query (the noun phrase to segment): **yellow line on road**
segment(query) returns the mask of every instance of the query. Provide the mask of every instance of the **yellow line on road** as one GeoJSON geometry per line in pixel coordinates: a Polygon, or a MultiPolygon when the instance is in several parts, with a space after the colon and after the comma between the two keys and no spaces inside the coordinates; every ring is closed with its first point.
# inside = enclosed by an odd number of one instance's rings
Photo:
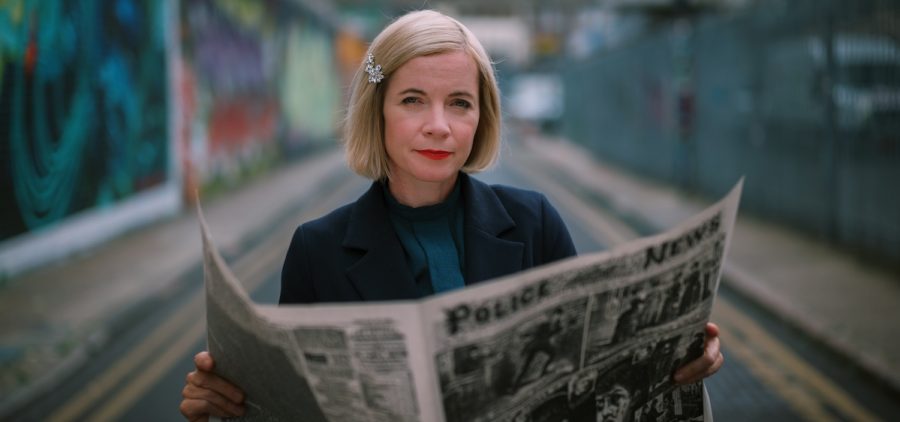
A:
{"type": "MultiPolygon", "coordinates": [[[[172,340],[158,355],[143,366],[133,379],[127,380],[123,388],[119,389],[94,413],[85,420],[92,421],[107,421],[118,420],[121,415],[129,409],[179,361],[189,354],[196,343],[202,339],[206,325],[202,307],[198,304],[190,309],[194,315],[193,321],[188,328],[182,327],[176,332],[166,333],[172,340]]],[[[280,250],[273,248],[276,242],[268,242],[242,257],[238,263],[234,265],[236,277],[243,281],[248,292],[254,291],[272,271],[273,266],[281,259],[280,250]]],[[[195,294],[197,298],[202,298],[203,290],[195,294]]]]}
{"type": "Polygon", "coordinates": [[[812,420],[829,420],[834,419],[822,404],[826,404],[850,420],[863,421],[879,420],[817,370],[768,333],[754,321],[745,315],[727,300],[718,300],[714,308],[714,313],[723,324],[723,341],[728,341],[730,353],[738,354],[751,370],[762,378],[764,382],[781,393],[800,414],[812,420]]]}
{"type": "Polygon", "coordinates": [[[92,405],[98,401],[106,398],[111,390],[128,374],[136,370],[159,349],[167,344],[171,334],[180,330],[195,319],[201,306],[201,296],[197,293],[191,300],[179,309],[144,340],[136,346],[124,357],[119,360],[90,383],[78,394],[71,399],[47,419],[52,422],[65,422],[75,420],[92,405]]]}
{"type": "MultiPolygon", "coordinates": [[[[191,296],[191,299],[180,307],[144,340],[137,345],[127,354],[88,384],[87,388],[72,398],[48,419],[54,422],[63,422],[75,420],[91,406],[108,395],[111,390],[125,379],[127,375],[137,370],[160,349],[171,342],[171,338],[184,330],[191,322],[203,318],[203,289],[191,296]]],[[[259,247],[241,257],[233,267],[237,274],[247,274],[245,267],[261,266],[259,255],[267,248],[259,247]]],[[[250,291],[249,286],[244,286],[250,291]]]]}
{"type": "MultiPolygon", "coordinates": [[[[203,335],[205,323],[202,304],[204,291],[200,290],[188,302],[183,305],[145,340],[138,345],[106,371],[83,392],[72,399],[48,420],[64,422],[75,420],[98,401],[112,394],[87,420],[98,421],[117,420],[164,375],[178,362],[203,335]],[[112,388],[124,381],[124,386],[111,394],[112,388]],[[137,369],[138,373],[131,378],[127,378],[137,369]]],[[[262,284],[282,259],[298,221],[290,220],[284,222],[271,236],[243,256],[232,266],[236,275],[244,284],[246,290],[251,293],[262,284]]],[[[302,221],[319,216],[350,196],[354,190],[359,189],[362,180],[354,177],[345,181],[316,206],[300,215],[297,220],[302,221]]]]}
{"type": "MultiPolygon", "coordinates": [[[[199,318],[190,324],[188,328],[183,328],[175,342],[168,345],[157,358],[148,365],[144,366],[123,388],[119,390],[94,413],[89,416],[84,420],[101,422],[120,420],[121,415],[131,408],[140,397],[175,365],[179,362],[202,337],[205,331],[205,319],[199,318]]],[[[177,391],[173,391],[173,396],[177,397],[177,391]]]]}

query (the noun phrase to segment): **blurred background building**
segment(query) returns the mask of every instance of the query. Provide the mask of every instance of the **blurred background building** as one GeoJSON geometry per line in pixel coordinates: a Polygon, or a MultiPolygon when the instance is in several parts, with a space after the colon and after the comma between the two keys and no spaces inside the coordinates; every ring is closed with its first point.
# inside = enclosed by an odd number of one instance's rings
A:
{"type": "MultiPolygon", "coordinates": [[[[892,185],[900,176],[900,6],[892,0],[622,0],[502,1],[462,0],[426,4],[458,17],[475,31],[495,58],[510,122],[530,125],[585,145],[600,157],[650,177],[675,181],[688,191],[718,196],[742,175],[747,177],[743,205],[747,211],[786,223],[886,263],[900,260],[900,199],[892,185]]],[[[423,6],[414,0],[165,0],[84,0],[67,2],[8,0],[0,4],[0,280],[87,249],[123,232],[182,211],[199,193],[214,196],[293,158],[336,143],[348,81],[372,37],[393,15],[423,6]]]]}

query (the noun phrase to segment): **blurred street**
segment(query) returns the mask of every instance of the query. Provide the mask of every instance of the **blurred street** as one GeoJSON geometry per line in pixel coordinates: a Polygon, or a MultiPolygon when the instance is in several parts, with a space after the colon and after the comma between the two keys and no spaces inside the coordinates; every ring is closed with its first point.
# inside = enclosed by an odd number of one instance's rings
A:
{"type": "MultiPolygon", "coordinates": [[[[460,0],[425,4],[460,19],[482,42],[494,62],[502,98],[503,144],[499,165],[475,178],[543,192],[561,213],[581,255],[671,228],[715,201],[744,178],[740,210],[711,319],[721,327],[726,365],[706,383],[716,421],[894,421],[900,413],[900,201],[895,184],[900,178],[900,4],[895,0],[560,0],[460,0]]],[[[282,262],[295,227],[356,199],[371,183],[348,170],[339,142],[349,87],[373,36],[392,18],[423,5],[417,0],[166,0],[56,1],[0,0],[0,421],[176,421],[186,374],[206,342],[201,239],[196,213],[201,205],[219,250],[257,303],[277,303],[282,262]]]]}
{"type": "MultiPolygon", "coordinates": [[[[836,275],[856,270],[852,261],[835,252],[799,245],[791,257],[777,256],[790,244],[757,244],[775,239],[804,245],[804,240],[775,227],[768,227],[769,232],[747,237],[746,229],[766,224],[742,217],[712,319],[722,327],[726,366],[707,383],[717,421],[789,420],[889,420],[900,411],[895,390],[888,388],[888,378],[875,377],[853,359],[872,359],[880,346],[885,357],[896,356],[900,343],[889,335],[897,310],[889,307],[878,312],[887,331],[875,340],[862,332],[847,340],[860,347],[849,355],[829,348],[833,333],[804,333],[805,324],[862,324],[867,310],[889,305],[899,298],[896,284],[884,292],[892,297],[865,297],[822,288],[816,296],[843,295],[829,299],[860,308],[858,321],[851,314],[837,322],[826,315],[790,316],[746,289],[778,289],[778,285],[741,286],[734,276],[755,280],[778,276],[780,260],[796,261],[795,273],[815,273],[818,268],[801,266],[814,261],[827,261],[836,275]],[[756,250],[753,257],[744,256],[748,247],[756,250]],[[741,266],[750,274],[734,273],[741,266]]],[[[84,290],[33,292],[20,300],[41,301],[63,314],[95,311],[109,300],[125,301],[121,319],[105,321],[93,327],[103,339],[81,351],[83,362],[69,371],[53,360],[41,362],[45,369],[59,374],[48,391],[43,391],[10,416],[11,420],[121,420],[138,421],[179,420],[178,405],[185,374],[191,369],[192,355],[204,349],[205,335],[199,254],[159,292],[128,299],[107,298],[111,291],[89,285],[97,265],[113,273],[119,261],[131,262],[156,253],[152,233],[179,226],[167,243],[199,252],[199,229],[191,213],[115,242],[115,246],[34,275],[34,284],[64,273],[70,282],[85,285],[84,290]]],[[[498,168],[480,176],[483,180],[545,191],[567,221],[580,253],[601,250],[638,234],[649,234],[705,204],[663,185],[648,184],[612,168],[578,159],[579,150],[564,141],[533,138],[524,143],[514,142],[508,148],[498,168]],[[632,191],[601,192],[584,179],[592,176],[622,189],[630,184],[632,191]],[[642,201],[652,201],[657,209],[646,211],[642,201]]],[[[328,151],[313,159],[280,171],[230,196],[204,203],[213,233],[226,255],[231,266],[258,303],[277,303],[281,261],[294,226],[359,196],[369,183],[345,170],[335,151],[328,151]],[[260,203],[277,203],[282,209],[265,211],[269,218],[249,229],[235,227],[234,215],[253,217],[260,203]],[[284,202],[274,198],[288,182],[301,185],[305,179],[311,180],[306,188],[293,188],[302,194],[284,202]]],[[[152,274],[131,274],[133,280],[157,276],[171,267],[162,262],[156,267],[142,270],[152,274]]],[[[788,296],[788,287],[775,292],[798,307],[810,305],[810,298],[788,296]]],[[[860,288],[878,281],[878,272],[867,268],[868,278],[858,280],[860,288]]],[[[886,360],[884,364],[896,375],[896,361],[886,360]]],[[[4,311],[9,307],[8,292],[3,298],[4,311]]],[[[889,274],[882,274],[883,281],[894,282],[889,274]]]]}

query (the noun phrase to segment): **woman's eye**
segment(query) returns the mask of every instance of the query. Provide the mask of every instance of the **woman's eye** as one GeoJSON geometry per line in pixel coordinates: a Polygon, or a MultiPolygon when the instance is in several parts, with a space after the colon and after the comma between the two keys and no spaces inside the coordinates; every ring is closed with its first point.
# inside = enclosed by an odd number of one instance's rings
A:
{"type": "Polygon", "coordinates": [[[418,102],[418,98],[414,97],[407,97],[402,100],[403,105],[404,104],[414,104],[418,102]]]}
{"type": "Polygon", "coordinates": [[[458,99],[453,101],[452,105],[454,106],[463,108],[467,109],[471,108],[471,104],[468,100],[458,99]]]}

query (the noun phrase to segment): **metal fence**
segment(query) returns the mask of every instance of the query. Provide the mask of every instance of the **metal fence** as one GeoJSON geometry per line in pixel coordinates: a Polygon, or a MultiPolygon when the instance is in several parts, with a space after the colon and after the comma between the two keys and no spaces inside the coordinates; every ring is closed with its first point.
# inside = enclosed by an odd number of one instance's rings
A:
{"type": "Polygon", "coordinates": [[[838,0],[759,0],[750,7],[728,15],[701,15],[670,21],[622,46],[596,53],[588,59],[564,64],[566,112],[562,123],[563,133],[605,159],[654,177],[674,181],[691,190],[712,195],[722,194],[743,174],[746,178],[742,207],[746,211],[773,218],[874,256],[896,262],[900,257],[900,119],[900,2],[893,0],[842,1],[838,0]]]}

